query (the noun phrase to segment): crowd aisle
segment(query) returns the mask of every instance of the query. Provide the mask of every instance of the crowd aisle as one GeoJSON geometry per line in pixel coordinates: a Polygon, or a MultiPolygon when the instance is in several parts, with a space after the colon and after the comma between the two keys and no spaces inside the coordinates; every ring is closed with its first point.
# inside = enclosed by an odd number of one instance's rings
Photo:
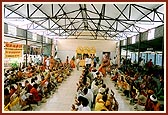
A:
{"type": "MultiPolygon", "coordinates": [[[[74,104],[74,99],[76,92],[77,87],[76,84],[79,80],[79,78],[81,74],[82,69],[81,67],[79,71],[77,71],[76,68],[74,70],[68,78],[62,83],[61,84],[58,88],[54,94],[53,94],[48,98],[46,103],[41,103],[41,105],[36,107],[35,111],[71,111],[71,106],[73,102],[74,104]]],[[[114,84],[110,79],[108,76],[104,78],[104,83],[107,84],[107,88],[108,87],[114,91],[117,102],[118,100],[119,106],[119,111],[133,111],[133,107],[130,105],[129,104],[129,100],[127,100],[126,101],[125,96],[121,96],[121,95],[118,91],[114,86],[114,84]]]]}

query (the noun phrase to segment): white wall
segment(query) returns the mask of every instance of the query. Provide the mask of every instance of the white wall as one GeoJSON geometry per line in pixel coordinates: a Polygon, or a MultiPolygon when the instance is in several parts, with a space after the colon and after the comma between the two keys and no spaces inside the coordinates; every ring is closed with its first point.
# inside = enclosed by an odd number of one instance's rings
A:
{"type": "Polygon", "coordinates": [[[74,55],[75,57],[76,49],[77,47],[82,46],[82,47],[86,46],[91,47],[95,47],[96,49],[96,56],[99,56],[100,60],[102,59],[102,52],[110,52],[111,54],[111,56],[109,57],[113,58],[116,54],[115,55],[116,49],[116,43],[115,41],[105,40],[92,40],[76,39],[59,39],[57,40],[58,50],[58,57],[64,62],[66,60],[66,56],[70,56],[69,57],[70,60],[74,55]]]}

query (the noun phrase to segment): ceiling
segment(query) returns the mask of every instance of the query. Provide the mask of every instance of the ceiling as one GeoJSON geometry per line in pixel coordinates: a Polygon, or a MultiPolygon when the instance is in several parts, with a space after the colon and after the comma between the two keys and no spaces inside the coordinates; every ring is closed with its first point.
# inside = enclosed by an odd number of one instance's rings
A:
{"type": "Polygon", "coordinates": [[[133,4],[128,2],[128,4],[122,3],[113,3],[115,2],[107,3],[87,3],[81,4],[75,3],[71,4],[67,2],[60,4],[54,2],[45,4],[38,3],[32,4],[25,4],[19,3],[16,4],[7,2],[9,3],[3,3],[4,7],[4,22],[10,24],[14,25],[20,28],[26,29],[29,31],[33,32],[52,38],[56,37],[61,39],[62,38],[70,38],[81,39],[80,37],[83,36],[82,39],[97,39],[97,40],[101,39],[106,40],[121,40],[131,36],[136,35],[147,30],[164,24],[164,19],[165,3],[161,3],[157,2],[157,4],[141,3],[135,3],[133,4]]]}

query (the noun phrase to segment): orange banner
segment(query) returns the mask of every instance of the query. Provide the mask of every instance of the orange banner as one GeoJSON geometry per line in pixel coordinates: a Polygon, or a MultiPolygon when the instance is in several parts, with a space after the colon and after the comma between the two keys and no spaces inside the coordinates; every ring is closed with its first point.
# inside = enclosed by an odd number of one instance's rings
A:
{"type": "Polygon", "coordinates": [[[13,43],[5,42],[5,58],[17,58],[22,57],[22,48],[23,50],[22,44],[17,44],[13,43]]]}

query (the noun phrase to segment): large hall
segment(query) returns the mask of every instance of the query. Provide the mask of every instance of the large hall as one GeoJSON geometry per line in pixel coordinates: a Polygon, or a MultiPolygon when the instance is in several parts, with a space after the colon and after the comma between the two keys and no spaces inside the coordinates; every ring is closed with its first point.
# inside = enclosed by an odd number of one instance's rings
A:
{"type": "Polygon", "coordinates": [[[166,26],[165,22],[166,18],[166,2],[112,2],[44,2],[2,2],[2,91],[2,113],[9,113],[13,112],[26,113],[32,112],[39,113],[62,113],[66,112],[75,113],[82,112],[97,113],[118,113],[122,112],[143,113],[155,113],[153,112],[164,113],[166,109],[166,26]]]}

